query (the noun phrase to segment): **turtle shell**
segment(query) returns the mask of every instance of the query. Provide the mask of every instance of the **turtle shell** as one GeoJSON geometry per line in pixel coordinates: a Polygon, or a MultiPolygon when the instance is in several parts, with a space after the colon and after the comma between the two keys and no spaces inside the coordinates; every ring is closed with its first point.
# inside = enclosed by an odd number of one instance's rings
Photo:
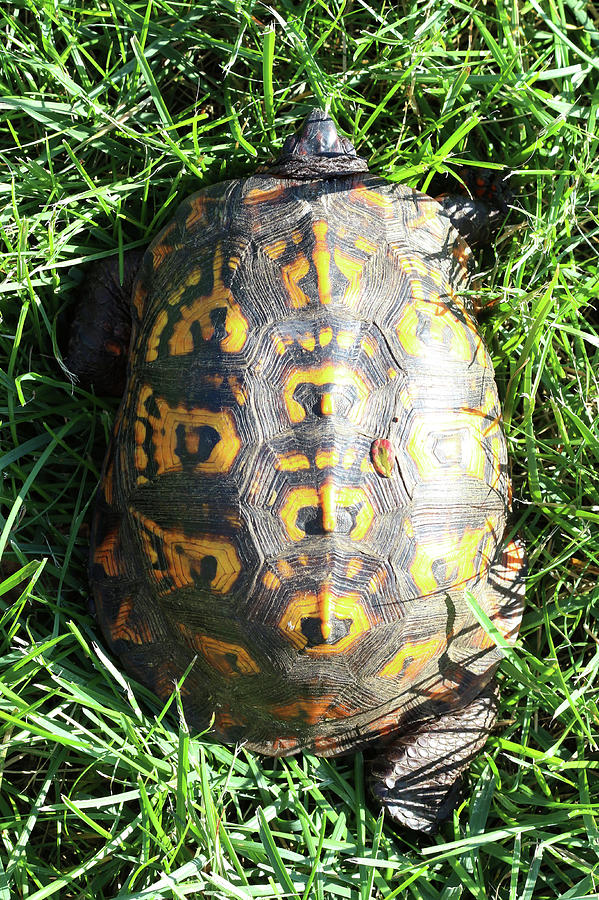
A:
{"type": "Polygon", "coordinates": [[[165,700],[179,684],[186,717],[194,727],[272,755],[304,749],[324,755],[339,753],[470,701],[490,679],[500,655],[473,613],[468,593],[508,638],[516,633],[521,607],[500,583],[509,561],[503,548],[509,490],[506,450],[492,365],[466,300],[459,296],[465,282],[467,249],[438,203],[417,191],[362,172],[324,178],[284,178],[267,173],[211,186],[187,199],[147,251],[132,301],[134,321],[127,389],[117,420],[96,509],[91,574],[97,612],[109,644],[130,671],[165,700]]]}

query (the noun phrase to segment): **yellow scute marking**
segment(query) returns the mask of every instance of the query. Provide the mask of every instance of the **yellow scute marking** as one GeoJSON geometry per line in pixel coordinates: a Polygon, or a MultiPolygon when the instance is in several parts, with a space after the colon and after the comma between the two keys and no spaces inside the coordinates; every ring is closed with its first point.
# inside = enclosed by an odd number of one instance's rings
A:
{"type": "Polygon", "coordinates": [[[146,645],[152,642],[152,634],[148,624],[144,621],[137,618],[136,622],[131,621],[134,608],[134,602],[132,598],[128,597],[121,602],[116,619],[109,626],[111,637],[113,641],[122,640],[139,645],[146,645]]]}
{"type": "MultiPolygon", "coordinates": [[[[181,305],[179,309],[180,317],[173,327],[171,336],[168,343],[170,356],[190,354],[194,349],[192,327],[195,323],[199,324],[203,339],[207,341],[214,336],[214,326],[209,314],[218,309],[226,308],[225,324],[226,337],[219,342],[224,352],[238,353],[246,343],[248,328],[248,322],[231,292],[225,285],[222,278],[223,257],[222,248],[220,244],[215,249],[213,265],[213,288],[210,294],[198,297],[188,305],[181,305]]],[[[179,302],[185,290],[199,282],[201,276],[196,273],[191,274],[181,287],[169,299],[169,303],[179,302]]]]}
{"type": "Polygon", "coordinates": [[[315,239],[315,246],[313,252],[313,260],[316,271],[318,293],[321,304],[326,305],[331,302],[330,263],[331,255],[329,251],[326,235],[328,230],[328,225],[324,220],[314,221],[313,228],[315,239]]]}
{"type": "Polygon", "coordinates": [[[305,592],[295,594],[284,611],[279,623],[279,628],[286,638],[299,650],[311,655],[336,654],[345,652],[358,637],[370,630],[371,625],[367,613],[362,604],[358,593],[350,593],[337,596],[325,582],[318,594],[305,592]],[[302,620],[306,618],[315,618],[320,621],[323,635],[326,641],[325,633],[333,618],[350,621],[349,634],[332,644],[323,643],[313,647],[306,647],[307,639],[302,631],[302,620]]]}
{"type": "Polygon", "coordinates": [[[438,535],[433,541],[417,540],[414,557],[409,570],[421,595],[428,595],[440,589],[448,589],[465,583],[477,577],[490,563],[495,540],[494,536],[498,523],[494,517],[488,517],[484,528],[465,529],[462,535],[451,533],[438,535]],[[433,563],[443,563],[445,568],[445,578],[438,581],[433,572],[433,563]]]}
{"type": "Polygon", "coordinates": [[[482,342],[472,321],[467,316],[465,325],[458,320],[447,304],[433,298],[425,299],[421,282],[413,280],[411,284],[414,302],[408,306],[395,326],[397,337],[404,350],[411,356],[424,357],[432,351],[446,355],[452,359],[466,362],[470,362],[476,354],[478,363],[486,367],[486,356],[479,353],[482,342]],[[418,333],[423,320],[427,322],[427,326],[423,333],[418,333]],[[474,351],[468,338],[469,333],[475,343],[474,351]],[[450,345],[445,342],[448,336],[450,345]]]}
{"type": "Polygon", "coordinates": [[[182,462],[177,453],[182,428],[186,452],[190,454],[196,453],[198,449],[198,429],[205,425],[216,430],[220,436],[206,460],[198,462],[194,465],[194,471],[206,474],[227,474],[236,458],[241,446],[233,414],[230,410],[225,409],[215,412],[199,407],[171,406],[162,398],[158,396],[154,398],[159,415],[149,413],[145,404],[150,389],[145,386],[140,393],[135,431],[138,451],[143,452],[142,443],[145,437],[144,417],[152,430],[152,441],[154,448],[154,457],[157,467],[157,474],[183,470],[182,462]]]}
{"type": "Polygon", "coordinates": [[[285,192],[285,188],[281,183],[271,188],[265,189],[256,188],[249,190],[244,198],[244,204],[251,206],[275,201],[281,198],[285,192]]]}
{"type": "Polygon", "coordinates": [[[369,395],[369,390],[358,372],[342,364],[334,364],[330,363],[318,368],[302,369],[296,370],[290,374],[284,387],[284,398],[291,422],[296,424],[304,420],[306,412],[303,406],[294,399],[294,393],[300,384],[324,385],[329,383],[337,385],[351,385],[355,387],[360,401],[360,410],[369,395]]]}
{"type": "Polygon", "coordinates": [[[107,534],[101,544],[97,545],[94,549],[93,558],[94,563],[100,565],[107,576],[112,577],[121,577],[124,573],[124,568],[120,549],[121,545],[118,527],[107,534]]]}
{"type": "Polygon", "coordinates": [[[293,308],[300,308],[306,306],[309,302],[309,297],[303,292],[298,283],[307,275],[310,269],[310,263],[301,252],[293,261],[283,266],[281,270],[284,285],[293,308]]]}
{"type": "Polygon", "coordinates": [[[279,577],[273,572],[267,571],[263,576],[262,581],[266,588],[270,590],[273,590],[281,586],[281,581],[279,577]]]}
{"type": "Polygon", "coordinates": [[[280,471],[292,471],[292,472],[310,468],[310,463],[308,459],[304,454],[298,453],[291,453],[278,457],[275,462],[275,468],[280,471]]]}
{"type": "Polygon", "coordinates": [[[161,336],[168,322],[168,316],[167,311],[163,309],[157,315],[153,326],[147,340],[146,361],[151,362],[156,360],[158,356],[158,350],[161,336]]]}
{"type": "Polygon", "coordinates": [[[299,541],[305,537],[305,531],[296,524],[300,510],[308,507],[321,509],[324,530],[332,532],[337,529],[336,508],[358,507],[355,517],[355,524],[349,536],[352,541],[360,541],[366,536],[373,522],[375,513],[366,493],[362,488],[338,487],[330,478],[318,489],[306,487],[298,487],[291,490],[280,512],[281,517],[290,540],[299,541]]]}
{"type": "Polygon", "coordinates": [[[329,467],[334,467],[338,465],[340,457],[338,451],[333,449],[327,450],[318,450],[315,457],[315,460],[317,468],[321,469],[329,467]]]}
{"type": "Polygon", "coordinates": [[[392,678],[401,675],[410,681],[414,680],[426,665],[445,648],[446,644],[445,636],[433,638],[427,641],[413,642],[407,642],[383,668],[379,671],[378,676],[385,678],[392,678]]]}
{"type": "Polygon", "coordinates": [[[349,255],[338,248],[334,249],[334,261],[336,266],[348,281],[342,300],[343,304],[351,308],[355,307],[360,296],[360,285],[362,273],[364,265],[364,261],[349,255]]]}
{"type": "Polygon", "coordinates": [[[216,593],[225,594],[232,588],[241,571],[241,563],[233,543],[225,536],[199,535],[191,536],[178,529],[169,529],[163,528],[131,507],[129,513],[142,524],[141,536],[145,554],[151,565],[145,573],[160,584],[167,578],[171,579],[176,589],[195,585],[194,575],[200,575],[202,561],[206,557],[213,557],[216,563],[216,572],[210,583],[211,590],[216,593]]]}

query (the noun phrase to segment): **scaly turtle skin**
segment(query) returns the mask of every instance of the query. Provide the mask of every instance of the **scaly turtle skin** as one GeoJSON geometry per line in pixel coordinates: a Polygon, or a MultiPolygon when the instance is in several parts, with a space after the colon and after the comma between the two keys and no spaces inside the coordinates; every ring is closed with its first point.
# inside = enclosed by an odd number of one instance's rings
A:
{"type": "MultiPolygon", "coordinates": [[[[148,247],[129,304],[115,274],[94,274],[74,327],[69,359],[74,370],[119,390],[127,332],[132,323],[127,382],[102,480],[93,526],[91,580],[97,615],[111,650],[164,701],[188,669],[180,694],[190,723],[224,741],[238,741],[261,753],[284,756],[303,749],[325,756],[354,750],[379,740],[372,791],[399,823],[430,832],[455,803],[457,778],[484,743],[496,713],[491,680],[501,655],[470,609],[468,592],[509,641],[516,639],[523,601],[523,549],[505,537],[509,498],[506,448],[492,366],[462,291],[470,252],[441,205],[420,192],[374,177],[326,115],[316,109],[274,165],[260,174],[207,187],[182,203],[172,221],[148,247]]],[[[458,223],[481,216],[481,202],[447,197],[442,201],[458,223]]],[[[140,260],[126,260],[126,279],[130,282],[140,260]]]]}

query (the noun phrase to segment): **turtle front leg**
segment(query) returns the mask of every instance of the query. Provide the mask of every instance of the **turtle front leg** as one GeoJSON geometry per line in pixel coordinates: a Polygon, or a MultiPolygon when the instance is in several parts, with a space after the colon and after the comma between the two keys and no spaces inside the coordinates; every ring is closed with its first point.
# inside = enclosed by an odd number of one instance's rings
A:
{"type": "Polygon", "coordinates": [[[463,239],[472,247],[488,245],[509,214],[509,205],[514,199],[509,187],[509,173],[478,169],[462,169],[460,173],[463,177],[466,189],[466,193],[443,193],[436,198],[444,208],[452,223],[463,239]]]}
{"type": "Polygon", "coordinates": [[[434,833],[442,821],[448,817],[457,802],[461,786],[460,777],[484,745],[496,716],[496,692],[494,687],[489,687],[466,707],[428,722],[393,743],[375,765],[371,786],[374,796],[397,823],[414,830],[430,833],[434,833]]]}
{"type": "Polygon", "coordinates": [[[66,366],[84,386],[93,386],[97,394],[121,396],[125,386],[127,359],[131,329],[131,297],[133,285],[145,251],[132,250],[125,253],[123,279],[121,283],[118,257],[96,262],[89,268],[79,289],[79,305],[71,326],[68,350],[65,359],[66,366]]]}

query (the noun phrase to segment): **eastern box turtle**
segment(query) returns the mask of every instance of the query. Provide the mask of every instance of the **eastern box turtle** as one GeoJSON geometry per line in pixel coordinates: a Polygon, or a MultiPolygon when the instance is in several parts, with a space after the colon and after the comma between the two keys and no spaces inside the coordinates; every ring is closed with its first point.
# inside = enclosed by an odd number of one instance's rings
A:
{"type": "Polygon", "coordinates": [[[185,714],[195,728],[262,753],[281,756],[305,750],[328,757],[378,742],[372,791],[396,821],[430,832],[456,803],[458,777],[483,745],[496,714],[492,677],[501,654],[471,609],[469,593],[508,641],[514,641],[522,614],[524,554],[519,542],[505,538],[510,493],[505,440],[491,361],[476,328],[469,299],[459,296],[467,280],[468,245],[498,213],[476,198],[444,197],[441,203],[411,188],[375,177],[325,113],[314,110],[275,163],[254,175],[206,187],[186,200],[145,253],[126,257],[122,285],[116,263],[91,271],[73,328],[68,361],[73,371],[102,391],[125,391],[105,465],[93,523],[91,578],[95,608],[109,646],[128,670],[165,701],[179,681],[185,714]]]}

